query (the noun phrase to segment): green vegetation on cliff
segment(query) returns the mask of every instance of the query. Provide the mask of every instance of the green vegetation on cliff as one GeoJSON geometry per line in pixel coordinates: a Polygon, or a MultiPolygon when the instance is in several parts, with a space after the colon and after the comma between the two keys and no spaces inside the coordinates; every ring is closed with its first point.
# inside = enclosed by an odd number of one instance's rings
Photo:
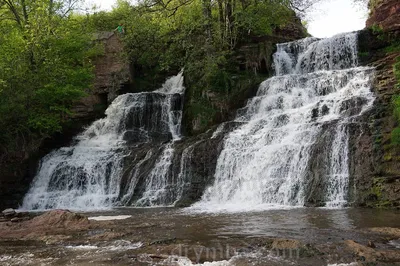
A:
{"type": "Polygon", "coordinates": [[[306,36],[305,30],[290,7],[294,2],[283,0],[266,1],[208,0],[175,0],[169,1],[145,0],[134,6],[124,1],[118,1],[112,12],[99,12],[91,16],[91,26],[99,30],[108,30],[120,22],[124,23],[126,33],[123,38],[128,56],[134,68],[134,85],[137,91],[155,89],[169,75],[176,74],[180,69],[185,68],[185,82],[187,87],[184,119],[187,134],[193,134],[204,131],[212,125],[225,119],[233,110],[243,105],[249,91],[254,90],[262,79],[269,74],[266,70],[260,71],[260,61],[264,60],[264,68],[268,68],[274,47],[272,42],[262,48],[256,46],[257,54],[251,63],[239,55],[241,47],[253,43],[261,43],[261,37],[273,37],[278,30],[292,24],[297,28],[296,36],[286,36],[278,41],[290,40],[306,36]]]}
{"type": "Polygon", "coordinates": [[[0,164],[6,155],[20,161],[39,147],[44,139],[62,131],[73,115],[70,108],[90,91],[93,81],[93,61],[99,50],[91,39],[93,32],[113,30],[119,23],[123,23],[126,33],[120,38],[124,40],[126,54],[133,67],[135,91],[154,90],[167,77],[184,68],[187,88],[185,110],[186,133],[191,134],[201,132],[218,122],[224,120],[249,97],[268,71],[275,42],[305,37],[306,33],[292,9],[294,1],[298,6],[303,1],[275,0],[271,1],[225,0],[212,1],[208,0],[144,0],[132,5],[127,1],[118,0],[115,8],[109,12],[103,11],[85,15],[73,12],[80,1],[58,0],[0,0],[0,129],[0,164]],[[249,44],[258,50],[251,60],[244,58],[240,49],[249,44]],[[282,32],[280,40],[275,33],[289,26],[295,36],[282,32]],[[266,37],[276,39],[258,46],[266,37]]]}
{"type": "Polygon", "coordinates": [[[0,155],[16,153],[23,154],[31,151],[38,147],[42,139],[55,133],[61,131],[63,123],[68,120],[72,104],[85,94],[85,89],[90,87],[93,76],[92,65],[89,58],[96,52],[91,42],[90,37],[79,18],[68,12],[74,7],[66,4],[68,2],[40,0],[31,1],[3,0],[0,4],[0,144],[0,155]]]}
{"type": "MultiPolygon", "coordinates": [[[[398,84],[394,85],[399,89],[400,89],[400,56],[396,58],[396,61],[393,66],[393,71],[398,84]]],[[[397,95],[393,97],[394,113],[395,117],[400,125],[400,96],[398,95],[397,95]]],[[[392,132],[392,142],[395,144],[399,145],[400,143],[400,128],[398,125],[392,132]]]]}

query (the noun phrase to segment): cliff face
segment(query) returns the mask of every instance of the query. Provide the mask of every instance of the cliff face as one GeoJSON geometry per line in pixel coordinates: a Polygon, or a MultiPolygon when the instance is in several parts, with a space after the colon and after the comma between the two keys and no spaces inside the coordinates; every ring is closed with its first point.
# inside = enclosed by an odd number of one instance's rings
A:
{"type": "Polygon", "coordinates": [[[352,159],[350,163],[351,167],[352,181],[353,199],[356,205],[375,207],[400,207],[400,148],[391,142],[391,133],[397,124],[393,111],[392,99],[394,95],[400,95],[400,90],[396,86],[397,81],[393,72],[393,65],[400,52],[399,48],[395,48],[400,40],[400,3],[396,0],[384,0],[376,2],[373,6],[367,24],[367,28],[359,33],[359,57],[362,65],[376,67],[376,74],[374,88],[376,99],[373,110],[365,116],[361,124],[355,125],[351,145],[352,159]]]}
{"type": "Polygon", "coordinates": [[[81,120],[92,121],[102,115],[106,107],[120,94],[130,89],[132,82],[132,75],[128,61],[124,57],[124,51],[122,42],[118,35],[112,32],[100,32],[93,35],[94,41],[100,43],[104,49],[104,54],[96,58],[94,62],[95,70],[94,68],[95,78],[93,87],[89,92],[88,90],[89,95],[76,104],[73,110],[75,120],[81,120]]]}
{"type": "Polygon", "coordinates": [[[368,19],[366,23],[366,27],[371,27],[374,25],[381,27],[384,32],[391,32],[399,34],[400,26],[400,2],[397,0],[374,0],[370,2],[370,7],[371,11],[368,19]]]}
{"type": "MultiPolygon", "coordinates": [[[[272,68],[272,56],[276,49],[276,44],[280,43],[293,41],[307,37],[308,33],[302,24],[300,19],[294,14],[288,23],[280,28],[276,27],[270,35],[254,36],[251,33],[245,36],[233,53],[231,60],[232,64],[224,77],[224,84],[213,84],[213,88],[203,88],[204,84],[199,84],[200,77],[196,76],[197,73],[189,74],[185,72],[186,92],[183,127],[186,135],[197,135],[205,131],[214,125],[233,119],[237,109],[243,107],[248,99],[254,96],[261,82],[274,74],[272,68]],[[196,92],[201,90],[201,96],[196,92]]],[[[221,82],[218,78],[216,83],[221,82]]]]}

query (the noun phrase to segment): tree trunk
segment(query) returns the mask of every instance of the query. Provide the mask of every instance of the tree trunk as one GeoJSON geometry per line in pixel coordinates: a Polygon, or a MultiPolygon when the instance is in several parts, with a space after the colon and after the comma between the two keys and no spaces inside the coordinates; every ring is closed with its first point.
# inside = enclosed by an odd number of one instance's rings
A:
{"type": "Polygon", "coordinates": [[[209,44],[212,40],[212,20],[211,5],[211,1],[209,0],[202,0],[203,15],[205,20],[205,33],[207,37],[207,41],[209,44]]]}

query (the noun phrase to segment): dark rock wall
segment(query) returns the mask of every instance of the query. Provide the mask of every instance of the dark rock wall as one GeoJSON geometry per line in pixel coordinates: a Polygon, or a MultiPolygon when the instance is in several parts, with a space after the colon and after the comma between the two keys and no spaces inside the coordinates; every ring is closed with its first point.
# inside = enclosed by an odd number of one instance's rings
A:
{"type": "Polygon", "coordinates": [[[350,140],[350,173],[351,177],[350,192],[350,198],[356,206],[380,207],[400,207],[400,147],[391,144],[391,132],[397,125],[393,112],[392,100],[394,95],[400,95],[400,90],[396,86],[396,81],[393,71],[393,66],[396,58],[400,56],[400,51],[388,48],[400,42],[400,3],[396,0],[381,0],[374,1],[370,15],[366,24],[368,28],[359,33],[359,57],[361,65],[376,67],[376,74],[373,87],[376,97],[373,109],[362,117],[359,122],[353,125],[350,140]]]}
{"type": "Polygon", "coordinates": [[[370,14],[366,24],[367,27],[371,27],[374,25],[378,26],[385,32],[391,32],[399,34],[400,26],[400,2],[397,0],[371,0],[369,4],[370,8],[370,14]]]}

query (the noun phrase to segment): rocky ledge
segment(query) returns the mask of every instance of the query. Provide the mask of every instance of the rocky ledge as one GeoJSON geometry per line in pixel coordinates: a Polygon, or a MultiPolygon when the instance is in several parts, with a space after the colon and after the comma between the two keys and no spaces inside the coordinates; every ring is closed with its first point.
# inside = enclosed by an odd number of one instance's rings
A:
{"type": "Polygon", "coordinates": [[[374,25],[378,26],[385,32],[400,32],[400,2],[397,0],[376,0],[371,2],[370,6],[371,12],[366,24],[367,27],[371,27],[374,25]]]}

